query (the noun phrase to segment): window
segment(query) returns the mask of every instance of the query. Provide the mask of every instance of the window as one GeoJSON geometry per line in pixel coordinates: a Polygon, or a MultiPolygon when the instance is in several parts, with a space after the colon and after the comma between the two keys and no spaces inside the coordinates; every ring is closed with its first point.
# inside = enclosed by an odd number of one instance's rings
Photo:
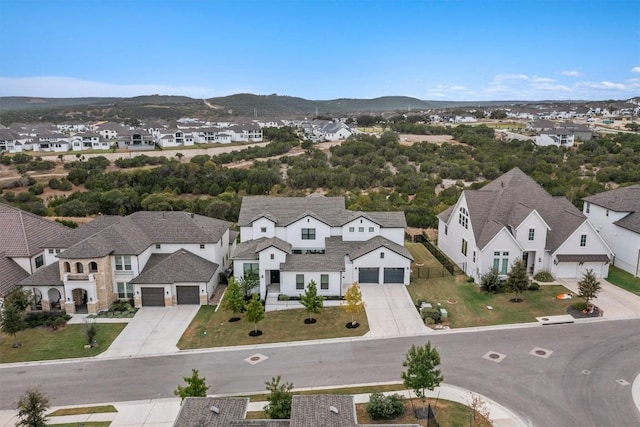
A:
{"type": "Polygon", "coordinates": [[[259,264],[257,263],[244,263],[243,266],[243,274],[245,277],[252,274],[256,274],[257,276],[259,269],[259,264]]]}
{"type": "Polygon", "coordinates": [[[116,270],[119,271],[130,271],[132,270],[131,265],[131,257],[127,255],[123,256],[116,256],[115,259],[116,270]]]}
{"type": "Polygon", "coordinates": [[[155,244],[155,248],[157,249],[161,249],[161,244],[155,244]]]}
{"type": "Polygon", "coordinates": [[[355,233],[355,227],[349,227],[349,232],[353,233],[354,231],[355,233]]]}
{"type": "Polygon", "coordinates": [[[329,288],[329,275],[327,274],[321,274],[321,285],[320,289],[323,290],[328,290],[329,288]]]}
{"type": "Polygon", "coordinates": [[[364,232],[364,227],[359,227],[358,230],[358,232],[364,232]]]}
{"type": "Polygon", "coordinates": [[[469,215],[469,214],[465,207],[461,207],[459,210],[459,224],[463,226],[466,229],[468,229],[469,215]]]}
{"type": "Polygon", "coordinates": [[[580,237],[580,247],[586,247],[587,236],[586,234],[582,234],[580,237]]]}
{"type": "Polygon", "coordinates": [[[590,203],[587,202],[585,205],[585,211],[587,214],[590,213],[590,203]]]}
{"type": "Polygon", "coordinates": [[[200,244],[199,246],[201,250],[204,250],[205,248],[205,244],[200,244]]]}
{"type": "Polygon", "coordinates": [[[132,284],[125,282],[117,282],[117,286],[118,298],[121,299],[128,299],[133,298],[133,284],[132,284]]]}
{"type": "Polygon", "coordinates": [[[384,259],[385,255],[385,254],[384,252],[380,252],[380,258],[383,259],[384,259]]]}
{"type": "Polygon", "coordinates": [[[607,218],[609,215],[609,211],[607,208],[606,213],[607,218]]]}
{"type": "Polygon", "coordinates": [[[302,231],[302,240],[315,240],[316,236],[316,232],[315,228],[303,228],[302,231]]]}
{"type": "Polygon", "coordinates": [[[302,274],[296,274],[296,290],[303,290],[304,288],[304,275],[302,274]]]}
{"type": "Polygon", "coordinates": [[[70,273],[71,271],[70,263],[69,262],[65,262],[64,265],[64,270],[66,273],[70,273]]]}
{"type": "Polygon", "coordinates": [[[270,259],[273,260],[275,259],[275,254],[271,253],[273,254],[270,254],[270,259]]]}
{"type": "Polygon", "coordinates": [[[98,271],[98,264],[95,262],[90,262],[89,265],[89,271],[90,273],[94,273],[98,271]]]}
{"type": "Polygon", "coordinates": [[[533,241],[535,238],[535,229],[533,228],[529,228],[528,236],[528,240],[531,241],[533,241]]]}
{"type": "Polygon", "coordinates": [[[374,227],[370,227],[368,228],[369,232],[372,232],[370,233],[374,232],[374,227]]]}
{"type": "Polygon", "coordinates": [[[36,269],[41,267],[44,265],[43,256],[44,255],[40,255],[35,258],[35,265],[36,269]]]}
{"type": "Polygon", "coordinates": [[[476,261],[476,251],[473,251],[472,256],[472,262],[475,263],[476,261]]]}
{"type": "Polygon", "coordinates": [[[60,249],[55,249],[55,253],[58,254],[60,253],[60,249]]]}
{"type": "Polygon", "coordinates": [[[462,239],[461,251],[463,254],[463,255],[467,256],[468,242],[464,239],[462,239]]]}
{"type": "Polygon", "coordinates": [[[445,224],[444,233],[446,235],[448,235],[448,225],[445,224]]]}
{"type": "Polygon", "coordinates": [[[55,253],[54,252],[54,250],[52,249],[48,249],[48,253],[51,254],[55,253]]]}
{"type": "Polygon", "coordinates": [[[508,261],[509,252],[503,252],[502,255],[503,257],[501,267],[501,274],[506,275],[507,273],[508,268],[508,264],[509,260],[508,261]]]}
{"type": "Polygon", "coordinates": [[[502,252],[496,250],[494,253],[493,265],[493,269],[497,271],[500,275],[506,275],[508,270],[509,262],[508,257],[510,252],[506,251],[502,252]]]}
{"type": "Polygon", "coordinates": [[[84,272],[84,268],[82,263],[78,262],[76,264],[76,272],[78,273],[82,273],[84,272]]]}
{"type": "Polygon", "coordinates": [[[261,227],[260,231],[263,233],[266,233],[267,229],[266,227],[261,227]]]}

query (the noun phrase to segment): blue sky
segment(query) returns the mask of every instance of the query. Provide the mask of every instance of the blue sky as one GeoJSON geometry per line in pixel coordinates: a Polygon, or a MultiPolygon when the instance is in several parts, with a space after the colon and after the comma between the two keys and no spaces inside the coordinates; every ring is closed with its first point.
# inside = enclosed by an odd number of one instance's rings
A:
{"type": "Polygon", "coordinates": [[[231,0],[0,0],[0,59],[0,96],[78,97],[83,96],[131,96],[151,94],[183,95],[197,98],[223,96],[236,93],[279,94],[318,100],[341,98],[369,98],[400,95],[433,100],[463,100],[624,99],[640,95],[640,0],[231,0]]]}

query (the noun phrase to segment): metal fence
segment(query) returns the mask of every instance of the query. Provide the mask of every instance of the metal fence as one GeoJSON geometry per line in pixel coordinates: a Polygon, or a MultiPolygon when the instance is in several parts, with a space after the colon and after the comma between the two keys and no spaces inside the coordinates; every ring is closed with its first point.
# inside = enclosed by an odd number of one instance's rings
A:
{"type": "MultiPolygon", "coordinates": [[[[450,275],[454,275],[463,274],[464,269],[464,265],[459,267],[454,263],[443,253],[433,244],[427,239],[425,234],[421,240],[420,238],[420,243],[427,248],[432,255],[441,263],[443,267],[450,275]]],[[[444,277],[444,275],[440,275],[439,277],[444,277]]]]}

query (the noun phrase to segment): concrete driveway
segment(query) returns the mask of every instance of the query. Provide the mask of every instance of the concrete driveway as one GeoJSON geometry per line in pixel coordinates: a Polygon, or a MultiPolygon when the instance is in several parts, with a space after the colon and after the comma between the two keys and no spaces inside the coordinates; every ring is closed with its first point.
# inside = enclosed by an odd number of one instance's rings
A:
{"type": "Polygon", "coordinates": [[[200,305],[181,305],[169,307],[142,307],[121,333],[113,342],[107,351],[98,356],[99,358],[143,356],[173,353],[179,351],[176,345],[178,341],[199,309],[200,305]]]}
{"type": "MultiPolygon", "coordinates": [[[[640,297],[614,285],[601,278],[597,278],[601,285],[601,290],[597,297],[593,302],[603,311],[603,317],[610,319],[622,319],[640,317],[640,297]]],[[[558,279],[557,281],[577,295],[580,292],[577,284],[578,280],[558,279]]]]}
{"type": "Polygon", "coordinates": [[[401,284],[359,284],[362,294],[368,319],[370,330],[365,336],[372,337],[384,337],[423,334],[432,331],[426,327],[413,303],[406,287],[401,284]]]}

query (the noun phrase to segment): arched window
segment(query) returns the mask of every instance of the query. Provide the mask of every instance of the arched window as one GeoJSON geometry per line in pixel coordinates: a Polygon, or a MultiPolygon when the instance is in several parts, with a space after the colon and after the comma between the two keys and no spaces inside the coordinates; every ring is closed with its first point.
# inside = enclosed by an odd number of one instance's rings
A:
{"type": "Polygon", "coordinates": [[[89,265],[89,271],[90,273],[94,273],[98,271],[98,266],[96,262],[90,262],[89,265]]]}
{"type": "Polygon", "coordinates": [[[78,262],[76,264],[76,272],[78,273],[82,273],[84,272],[83,265],[82,263],[78,262]]]}
{"type": "Polygon", "coordinates": [[[66,273],[70,273],[71,271],[70,263],[69,262],[65,262],[64,265],[64,270],[66,273]]]}

